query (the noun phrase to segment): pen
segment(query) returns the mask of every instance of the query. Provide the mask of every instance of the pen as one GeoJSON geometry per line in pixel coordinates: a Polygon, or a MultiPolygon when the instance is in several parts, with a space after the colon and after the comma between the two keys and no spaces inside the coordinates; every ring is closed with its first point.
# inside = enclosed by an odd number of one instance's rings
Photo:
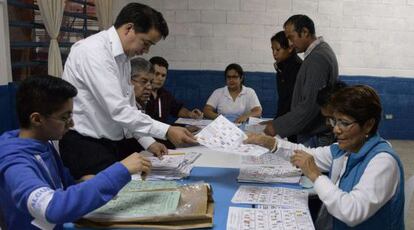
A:
{"type": "Polygon", "coordinates": [[[168,155],[185,155],[185,153],[183,152],[177,152],[173,153],[169,153],[168,155]]]}

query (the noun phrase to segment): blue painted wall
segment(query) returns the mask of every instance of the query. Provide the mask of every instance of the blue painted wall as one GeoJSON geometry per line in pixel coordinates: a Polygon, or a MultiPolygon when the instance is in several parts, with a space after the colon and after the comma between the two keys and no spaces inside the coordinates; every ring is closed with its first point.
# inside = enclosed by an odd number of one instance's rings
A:
{"type": "Polygon", "coordinates": [[[8,85],[0,85],[0,119],[0,133],[5,132],[3,131],[14,129],[18,127],[18,123],[15,108],[15,96],[17,87],[15,83],[11,83],[8,85]]]}
{"type": "MultiPolygon", "coordinates": [[[[414,139],[414,79],[390,77],[341,76],[342,79],[349,84],[366,84],[375,88],[380,95],[383,106],[384,114],[392,114],[394,119],[388,120],[383,119],[380,126],[380,132],[385,138],[396,139],[414,139]]],[[[170,70],[165,87],[170,90],[178,99],[184,102],[187,108],[203,108],[206,101],[214,89],[221,87],[225,85],[223,71],[200,71],[178,70],[170,70]]],[[[275,76],[273,73],[253,72],[246,72],[245,85],[251,87],[255,90],[264,109],[263,114],[264,117],[272,117],[276,114],[277,108],[277,97],[275,76]]],[[[6,86],[0,86],[0,133],[17,127],[17,121],[14,107],[15,101],[16,84],[10,84],[6,86]]]]}
{"type": "MultiPolygon", "coordinates": [[[[392,114],[394,119],[388,120],[383,119],[380,125],[380,132],[385,138],[400,139],[414,139],[414,79],[407,78],[385,77],[348,76],[341,76],[342,80],[349,84],[366,84],[376,89],[380,96],[382,101],[384,114],[392,114]]],[[[199,71],[177,70],[170,70],[167,78],[166,87],[180,100],[184,102],[187,108],[203,108],[206,101],[214,89],[225,85],[223,71],[199,71]]],[[[277,98],[275,74],[271,73],[255,72],[246,72],[245,85],[251,87],[255,90],[264,109],[263,114],[264,117],[274,117],[277,110],[277,98]]]]}

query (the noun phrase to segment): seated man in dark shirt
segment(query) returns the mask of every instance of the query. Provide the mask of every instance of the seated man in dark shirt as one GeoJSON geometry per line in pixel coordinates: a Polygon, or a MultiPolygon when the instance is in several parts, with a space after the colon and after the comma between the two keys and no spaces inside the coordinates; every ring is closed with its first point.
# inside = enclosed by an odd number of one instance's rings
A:
{"type": "Polygon", "coordinates": [[[153,66],[155,71],[155,74],[152,86],[152,94],[150,100],[147,104],[146,109],[146,113],[154,119],[158,120],[162,122],[167,122],[167,118],[171,115],[176,117],[187,118],[199,119],[203,118],[203,113],[199,109],[195,109],[191,111],[183,106],[183,103],[177,101],[173,95],[163,87],[167,76],[168,66],[168,62],[164,58],[155,56],[157,57],[153,57],[149,60],[153,66]]]}

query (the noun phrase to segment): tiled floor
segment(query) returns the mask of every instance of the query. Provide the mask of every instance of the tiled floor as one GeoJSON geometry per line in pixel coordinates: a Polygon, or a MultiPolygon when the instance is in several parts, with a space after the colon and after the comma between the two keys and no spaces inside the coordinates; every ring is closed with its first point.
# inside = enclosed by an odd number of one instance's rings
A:
{"type": "MultiPolygon", "coordinates": [[[[396,151],[399,154],[404,166],[405,176],[406,181],[409,178],[414,175],[414,141],[409,141],[391,140],[390,142],[392,143],[393,147],[396,151]]],[[[405,226],[406,229],[414,229],[414,197],[411,202],[409,212],[405,226]]]]}

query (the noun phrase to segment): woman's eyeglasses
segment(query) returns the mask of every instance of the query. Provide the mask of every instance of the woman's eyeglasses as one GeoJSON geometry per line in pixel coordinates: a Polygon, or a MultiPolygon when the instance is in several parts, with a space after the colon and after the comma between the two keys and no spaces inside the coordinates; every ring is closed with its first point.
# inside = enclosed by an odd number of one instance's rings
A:
{"type": "Polygon", "coordinates": [[[343,129],[347,129],[350,128],[352,124],[356,123],[356,121],[349,121],[339,120],[332,118],[327,118],[327,119],[329,123],[332,127],[338,126],[338,128],[345,130],[343,129]]]}

